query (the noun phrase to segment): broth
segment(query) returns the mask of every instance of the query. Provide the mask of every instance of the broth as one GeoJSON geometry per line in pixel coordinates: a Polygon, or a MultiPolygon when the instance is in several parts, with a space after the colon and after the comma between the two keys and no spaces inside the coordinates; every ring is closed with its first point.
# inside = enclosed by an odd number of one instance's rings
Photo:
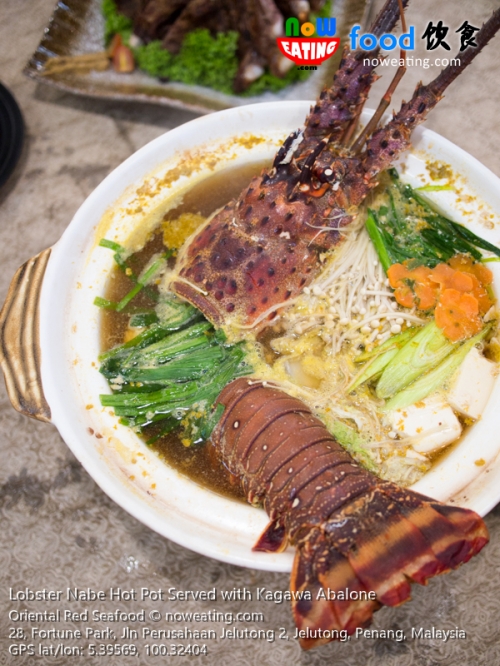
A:
{"type": "MultiPolygon", "coordinates": [[[[159,437],[151,446],[164,461],[179,472],[200,484],[220,494],[234,498],[243,499],[239,486],[232,482],[227,470],[212,454],[211,447],[204,445],[184,446],[176,432],[159,437]]],[[[251,179],[265,167],[268,163],[256,162],[251,164],[224,170],[207,178],[192,188],[184,197],[182,204],[168,212],[164,217],[165,221],[177,219],[181,214],[189,213],[198,214],[206,217],[238,195],[251,179]]],[[[101,310],[101,350],[105,351],[123,342],[128,326],[130,314],[111,310],[101,310]]],[[[141,251],[131,255],[127,261],[135,274],[139,274],[154,254],[165,250],[160,230],[147,243],[141,251]]],[[[115,265],[108,281],[105,298],[112,301],[118,301],[126,295],[131,287],[131,280],[115,265]]],[[[142,290],[134,299],[134,306],[138,308],[151,309],[156,304],[142,290]]],[[[143,437],[146,441],[156,438],[161,429],[161,421],[159,425],[152,425],[145,428],[143,437]]]]}

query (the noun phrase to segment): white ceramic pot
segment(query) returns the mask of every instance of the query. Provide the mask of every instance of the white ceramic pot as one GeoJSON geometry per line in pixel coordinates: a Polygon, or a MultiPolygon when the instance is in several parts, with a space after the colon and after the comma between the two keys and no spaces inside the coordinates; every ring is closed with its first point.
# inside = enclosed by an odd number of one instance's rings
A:
{"type": "MultiPolygon", "coordinates": [[[[251,548],[268,521],[264,512],[206,490],[167,466],[131,430],[120,425],[109,409],[101,408],[98,395],[110,391],[98,368],[100,311],[92,304],[96,295],[104,295],[106,280],[113,264],[112,253],[97,244],[103,236],[125,244],[139,245],[146,234],[191,186],[220,169],[271,158],[287,134],[303,124],[310,106],[309,102],[280,102],[235,108],[193,120],[149,143],[112,172],[86,200],[57,244],[26,263],[16,274],[0,319],[2,362],[11,401],[20,412],[53,423],[91,476],[112,499],[152,529],[186,547],[219,560],[250,567],[278,571],[290,571],[293,552],[278,554],[253,553],[251,548]]],[[[500,439],[495,434],[499,425],[500,384],[498,380],[483,418],[464,437],[460,444],[414,487],[421,492],[474,509],[483,515],[500,500],[500,439]]],[[[463,190],[480,198],[466,207],[477,215],[465,215],[451,192],[435,193],[434,199],[440,207],[492,242],[500,245],[500,226],[485,227],[480,216],[484,210],[500,213],[500,182],[491,172],[463,151],[432,132],[419,128],[414,135],[414,150],[406,160],[406,177],[419,185],[428,159],[451,163],[463,190]],[[488,208],[479,209],[479,201],[488,208]]],[[[492,263],[496,281],[500,282],[500,269],[492,263]]]]}

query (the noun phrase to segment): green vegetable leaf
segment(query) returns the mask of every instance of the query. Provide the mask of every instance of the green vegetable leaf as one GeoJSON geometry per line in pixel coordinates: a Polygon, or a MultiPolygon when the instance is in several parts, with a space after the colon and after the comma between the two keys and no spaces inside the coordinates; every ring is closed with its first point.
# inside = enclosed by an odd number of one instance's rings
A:
{"type": "Polygon", "coordinates": [[[115,34],[120,34],[124,42],[128,43],[133,29],[132,21],[130,19],[119,13],[114,0],[102,0],[102,10],[105,20],[105,42],[108,43],[115,34]]]}
{"type": "Polygon", "coordinates": [[[391,179],[386,188],[386,194],[390,202],[390,206],[381,206],[376,210],[369,210],[366,227],[386,273],[390,265],[410,260],[414,260],[414,265],[423,265],[433,268],[439,263],[447,261],[457,253],[467,253],[477,260],[481,260],[482,254],[478,248],[492,252],[500,256],[500,249],[476,235],[468,229],[436,212],[419,191],[429,191],[448,189],[448,186],[427,186],[416,189],[402,183],[395,170],[391,169],[387,172],[391,179]]]}

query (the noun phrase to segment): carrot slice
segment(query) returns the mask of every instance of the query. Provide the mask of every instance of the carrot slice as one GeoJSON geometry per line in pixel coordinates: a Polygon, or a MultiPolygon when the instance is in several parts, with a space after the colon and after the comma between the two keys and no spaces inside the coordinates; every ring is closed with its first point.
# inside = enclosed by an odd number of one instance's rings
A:
{"type": "Polygon", "coordinates": [[[441,328],[448,339],[454,342],[466,339],[477,333],[482,329],[483,325],[482,321],[479,315],[479,305],[477,299],[470,294],[461,292],[455,289],[444,289],[441,294],[439,302],[435,311],[435,316],[436,324],[441,328]]]}
{"type": "Polygon", "coordinates": [[[432,270],[424,266],[420,266],[412,270],[402,264],[394,264],[389,268],[387,273],[390,284],[395,290],[395,297],[397,302],[405,307],[411,307],[415,306],[422,310],[427,310],[431,309],[436,305],[437,299],[437,286],[430,282],[430,278],[432,270]]]}
{"type": "Polygon", "coordinates": [[[470,256],[465,254],[457,254],[448,261],[449,265],[453,268],[460,271],[473,274],[479,281],[482,285],[486,286],[492,283],[493,279],[493,274],[488,268],[479,262],[474,262],[470,256]]]}
{"type": "Polygon", "coordinates": [[[434,268],[430,277],[430,280],[439,284],[441,290],[449,288],[464,292],[470,292],[473,287],[472,276],[458,270],[455,270],[447,264],[441,263],[434,268]]]}

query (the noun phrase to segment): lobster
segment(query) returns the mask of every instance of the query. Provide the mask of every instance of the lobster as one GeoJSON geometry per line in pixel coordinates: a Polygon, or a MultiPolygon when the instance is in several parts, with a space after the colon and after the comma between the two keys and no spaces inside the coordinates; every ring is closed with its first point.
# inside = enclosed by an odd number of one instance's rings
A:
{"type": "MultiPolygon", "coordinates": [[[[483,520],[472,511],[446,505],[381,479],[359,466],[301,401],[266,383],[240,378],[227,385],[216,402],[224,409],[210,439],[214,450],[251,503],[265,506],[271,521],[254,548],[258,550],[278,551],[290,544],[297,548],[291,577],[292,607],[302,648],[308,649],[334,639],[342,629],[350,634],[370,623],[374,611],[382,605],[395,606],[410,598],[410,582],[425,584],[428,578],[457,567],[480,551],[489,539],[483,520]],[[338,592],[347,588],[356,598],[342,599],[338,592]]],[[[384,127],[376,128],[404,68],[400,68],[374,117],[357,139],[353,139],[360,113],[375,77],[374,66],[379,52],[345,51],[330,90],[323,90],[307,118],[304,130],[291,133],[275,156],[272,168],[255,177],[241,195],[214,214],[181,251],[169,288],[198,308],[216,327],[256,330],[273,322],[283,308],[311,282],[320,269],[320,254],[339,244],[342,229],[354,220],[363,201],[378,183],[380,176],[410,145],[411,133],[441,98],[446,88],[483,48],[500,27],[500,9],[496,10],[475,36],[477,47],[468,47],[428,85],[419,84],[412,96],[384,127]]],[[[393,29],[408,0],[388,0],[370,31],[378,36],[393,29]]]]}

